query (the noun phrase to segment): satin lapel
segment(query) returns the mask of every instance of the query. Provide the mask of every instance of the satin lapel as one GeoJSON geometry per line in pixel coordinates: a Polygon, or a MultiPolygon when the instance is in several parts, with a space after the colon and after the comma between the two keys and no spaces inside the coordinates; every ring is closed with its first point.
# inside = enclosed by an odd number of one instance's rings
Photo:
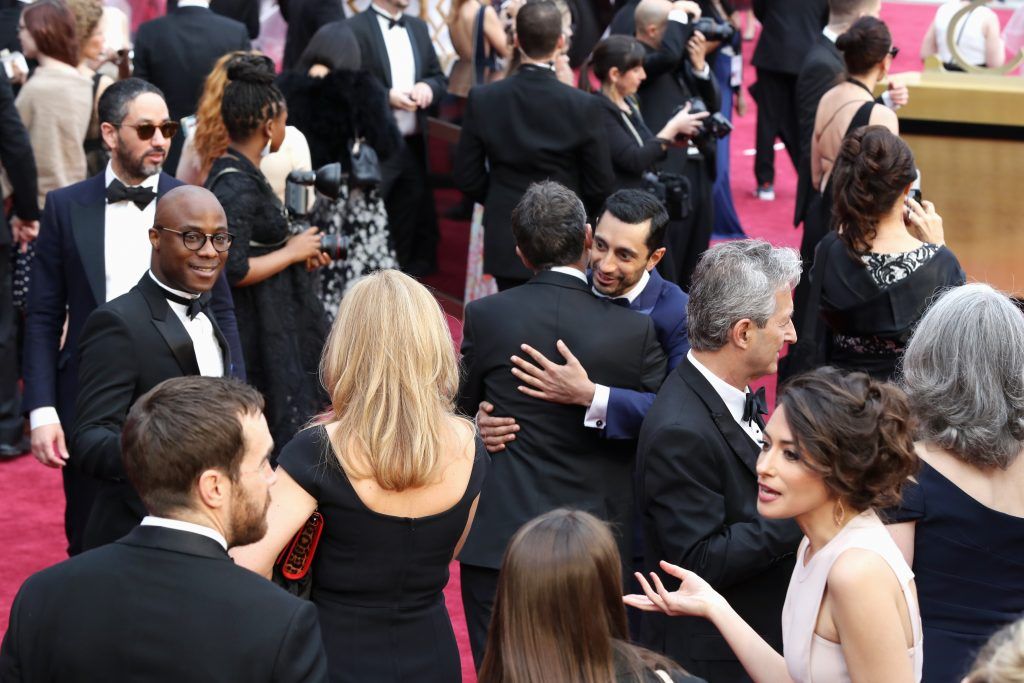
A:
{"type": "Polygon", "coordinates": [[[414,82],[419,82],[422,71],[421,70],[422,59],[421,61],[420,47],[417,41],[417,37],[412,28],[412,23],[408,17],[406,19],[406,31],[409,39],[414,60],[414,82]]]}
{"type": "Polygon", "coordinates": [[[178,318],[171,310],[158,285],[154,283],[147,272],[140,281],[139,286],[146,299],[151,311],[153,325],[162,336],[185,376],[195,376],[200,374],[192,340],[178,318]]]}
{"type": "Polygon", "coordinates": [[[96,200],[83,204],[73,201],[70,214],[72,232],[88,283],[97,304],[102,304],[106,301],[105,288],[105,199],[102,192],[96,200]]]}
{"type": "Polygon", "coordinates": [[[749,435],[739,426],[718,394],[712,386],[687,358],[684,358],[677,369],[681,376],[707,408],[713,421],[735,455],[756,477],[756,463],[759,449],[749,435]]]}
{"type": "Polygon", "coordinates": [[[386,87],[390,89],[393,85],[391,76],[390,61],[380,25],[376,15],[371,8],[367,8],[364,12],[368,13],[368,19],[370,24],[370,34],[382,69],[383,77],[386,87]]]}

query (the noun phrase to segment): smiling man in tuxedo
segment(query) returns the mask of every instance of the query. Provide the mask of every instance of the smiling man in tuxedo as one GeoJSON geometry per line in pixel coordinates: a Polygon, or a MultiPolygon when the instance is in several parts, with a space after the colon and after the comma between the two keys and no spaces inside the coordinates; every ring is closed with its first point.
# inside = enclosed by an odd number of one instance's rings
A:
{"type": "Polygon", "coordinates": [[[110,543],[126,533],[146,515],[142,502],[125,479],[121,453],[121,429],[131,406],[141,395],[167,378],[191,375],[222,377],[230,366],[230,350],[214,318],[207,314],[210,292],[225,265],[232,237],[227,231],[227,218],[215,196],[203,187],[187,186],[172,189],[161,201],[148,237],[152,246],[151,268],[131,291],[97,308],[88,318],[81,337],[77,418],[72,444],[73,457],[69,465],[98,480],[100,486],[84,533],[84,549],[110,543]]]}
{"type": "MultiPolygon", "coordinates": [[[[78,387],[78,342],[86,319],[97,306],[129,291],[150,267],[151,247],[147,232],[154,222],[157,200],[181,182],[160,171],[176,127],[158,88],[135,77],[112,84],[99,99],[98,112],[104,142],[111,151],[111,160],[104,172],[74,185],[51,192],[46,199],[28,298],[23,372],[25,383],[23,410],[29,414],[33,455],[45,465],[63,468],[66,503],[65,524],[70,554],[80,553],[82,533],[94,495],[94,484],[77,469],[64,467],[68,459],[64,428],[73,425],[78,387]]],[[[244,379],[244,368],[230,288],[222,275],[213,290],[212,310],[231,349],[232,374],[244,379]]]]}

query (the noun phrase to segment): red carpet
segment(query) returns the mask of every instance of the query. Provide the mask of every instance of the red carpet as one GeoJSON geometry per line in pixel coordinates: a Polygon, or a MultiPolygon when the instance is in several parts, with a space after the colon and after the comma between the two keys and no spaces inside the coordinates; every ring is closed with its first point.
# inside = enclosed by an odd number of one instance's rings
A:
{"type": "MultiPolygon", "coordinates": [[[[28,575],[65,558],[62,521],[63,499],[59,472],[43,467],[29,456],[0,463],[0,567],[0,632],[5,631],[11,601],[17,589],[28,575]]],[[[748,235],[767,239],[775,244],[798,246],[800,234],[791,225],[795,188],[795,173],[784,149],[776,152],[776,202],[763,202],[754,198],[753,156],[745,156],[744,151],[753,149],[756,112],[752,103],[746,117],[734,119],[736,126],[732,135],[731,174],[736,205],[748,235]]],[[[439,300],[451,318],[450,325],[457,345],[461,338],[461,301],[468,240],[468,223],[442,220],[438,273],[426,281],[439,292],[439,300]]],[[[934,6],[886,2],[882,14],[894,33],[896,44],[902,48],[893,71],[919,70],[918,47],[934,12],[934,6]]],[[[445,593],[463,658],[464,682],[475,682],[461,605],[457,564],[453,564],[452,579],[445,593]]],[[[438,212],[444,212],[458,199],[455,192],[441,190],[438,194],[438,212]]],[[[754,79],[754,71],[747,66],[744,82],[747,87],[754,79]]],[[[997,10],[1005,25],[1010,10],[997,10]]],[[[753,44],[744,45],[746,60],[752,54],[753,44]]]]}

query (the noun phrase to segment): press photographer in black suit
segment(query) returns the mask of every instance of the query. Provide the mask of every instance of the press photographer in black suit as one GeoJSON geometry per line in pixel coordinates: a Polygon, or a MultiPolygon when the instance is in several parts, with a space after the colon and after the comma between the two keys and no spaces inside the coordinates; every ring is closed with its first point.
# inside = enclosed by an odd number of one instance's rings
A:
{"type": "Polygon", "coordinates": [[[86,322],[79,345],[80,353],[79,373],[80,385],[69,465],[99,481],[98,492],[85,528],[83,545],[87,549],[115,541],[137,524],[146,513],[142,502],[126,480],[121,455],[121,429],[131,406],[141,395],[167,378],[189,375],[223,377],[230,366],[230,350],[208,306],[211,289],[222,271],[231,241],[224,212],[213,193],[194,185],[172,189],[158,203],[155,225],[148,230],[153,249],[150,269],[131,291],[93,310],[86,322]]]}
{"type": "Polygon", "coordinates": [[[327,683],[326,665],[316,609],[310,602],[295,598],[258,575],[234,564],[226,549],[259,541],[267,531],[266,515],[275,474],[269,463],[272,441],[262,411],[263,399],[256,390],[234,380],[192,377],[166,380],[140,398],[132,409],[124,426],[124,469],[150,514],[124,538],[34,574],[22,585],[11,608],[9,628],[0,647],[0,681],[11,683],[145,680],[154,683],[245,681],[249,683],[327,683]]]}
{"type": "MultiPolygon", "coordinates": [[[[687,101],[695,97],[700,98],[710,113],[719,111],[721,97],[706,60],[707,42],[704,36],[689,25],[690,3],[665,0],[642,0],[635,11],[636,37],[644,46],[645,54],[643,64],[647,77],[637,92],[644,119],[653,131],[663,128],[687,101]]],[[[690,278],[698,258],[707,249],[713,226],[712,186],[715,178],[715,138],[707,136],[688,142],[687,146],[670,148],[661,169],[684,176],[688,185],[688,213],[684,206],[683,217],[670,221],[667,237],[668,250],[660,269],[665,278],[674,282],[685,290],[690,287],[690,278]]]]}
{"type": "Polygon", "coordinates": [[[496,277],[499,290],[525,283],[532,275],[517,257],[510,222],[510,213],[531,183],[552,179],[579,194],[590,217],[595,214],[615,184],[603,126],[601,104],[597,99],[556,79],[553,63],[565,45],[560,12],[554,3],[543,0],[524,5],[516,15],[516,41],[522,57],[521,66],[510,76],[498,82],[471,89],[455,159],[454,180],[469,198],[484,205],[484,271],[496,277]]]}

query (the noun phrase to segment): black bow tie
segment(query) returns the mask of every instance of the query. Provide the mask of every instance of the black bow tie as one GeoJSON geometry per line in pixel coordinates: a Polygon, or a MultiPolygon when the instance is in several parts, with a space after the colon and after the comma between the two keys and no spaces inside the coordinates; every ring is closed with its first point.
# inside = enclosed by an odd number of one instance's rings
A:
{"type": "Polygon", "coordinates": [[[132,201],[140,210],[144,210],[156,197],[156,193],[150,188],[139,186],[131,187],[127,187],[119,180],[115,178],[106,189],[106,199],[107,203],[115,203],[123,201],[132,201]]]}
{"type": "Polygon", "coordinates": [[[613,304],[621,307],[628,308],[630,307],[630,303],[628,297],[617,297],[615,298],[609,298],[609,301],[613,304]]]}
{"type": "Polygon", "coordinates": [[[396,19],[383,12],[374,9],[374,12],[388,21],[388,30],[392,29],[397,26],[405,29],[406,24],[404,15],[400,16],[396,19]]]}
{"type": "Polygon", "coordinates": [[[205,312],[212,296],[210,292],[204,292],[199,297],[193,298],[185,298],[164,290],[164,294],[167,300],[173,302],[186,306],[186,314],[190,320],[194,320],[197,315],[201,312],[205,312]]]}
{"type": "Polygon", "coordinates": [[[767,414],[767,407],[764,386],[755,391],[748,391],[745,395],[745,402],[742,420],[749,424],[752,420],[756,422],[759,428],[763,430],[766,425],[762,416],[767,414]]]}

